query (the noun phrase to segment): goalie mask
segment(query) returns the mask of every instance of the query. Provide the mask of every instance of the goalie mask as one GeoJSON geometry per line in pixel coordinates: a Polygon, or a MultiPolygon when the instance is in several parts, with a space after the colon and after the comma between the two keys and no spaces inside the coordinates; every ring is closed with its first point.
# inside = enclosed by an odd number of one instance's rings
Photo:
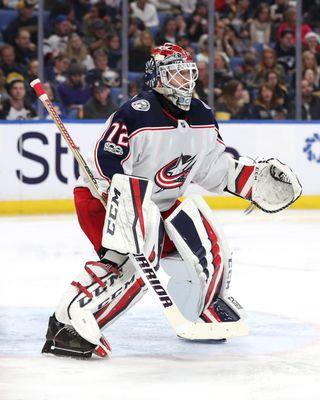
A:
{"type": "Polygon", "coordinates": [[[144,78],[146,85],[152,88],[159,93],[163,95],[176,106],[183,110],[189,110],[193,91],[198,77],[198,71],[196,63],[192,62],[192,57],[188,52],[179,46],[169,43],[165,43],[164,45],[154,48],[151,53],[151,58],[146,64],[145,74],[144,78]]]}

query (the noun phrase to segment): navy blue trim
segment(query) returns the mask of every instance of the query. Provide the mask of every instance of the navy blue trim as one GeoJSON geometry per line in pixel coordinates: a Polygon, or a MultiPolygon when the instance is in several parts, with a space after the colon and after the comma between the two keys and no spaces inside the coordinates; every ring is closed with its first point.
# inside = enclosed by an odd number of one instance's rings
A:
{"type": "MultiPolygon", "coordinates": [[[[238,120],[218,121],[219,125],[228,124],[243,124],[241,125],[248,124],[320,124],[320,119],[318,120],[277,120],[279,121],[271,120],[238,120]]],[[[53,120],[16,120],[12,121],[4,120],[0,120],[0,125],[3,124],[54,124],[53,120]]],[[[63,122],[66,123],[89,124],[104,124],[107,120],[94,119],[90,120],[70,119],[64,119],[63,122]]]]}
{"type": "Polygon", "coordinates": [[[198,259],[200,264],[202,268],[208,279],[208,272],[207,268],[208,264],[206,257],[206,250],[203,246],[199,235],[197,231],[194,223],[190,216],[181,209],[176,216],[172,218],[171,223],[185,242],[192,252],[198,259]]]}

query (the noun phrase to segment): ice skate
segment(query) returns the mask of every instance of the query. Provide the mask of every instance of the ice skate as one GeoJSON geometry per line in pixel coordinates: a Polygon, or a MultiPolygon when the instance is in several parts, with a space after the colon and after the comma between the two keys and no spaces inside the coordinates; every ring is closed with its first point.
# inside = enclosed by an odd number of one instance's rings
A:
{"type": "Polygon", "coordinates": [[[58,356],[63,356],[79,358],[86,359],[91,357],[96,347],[97,346],[93,344],[84,339],[75,331],[71,325],[67,325],[62,323],[57,320],[54,314],[49,318],[49,322],[48,329],[46,335],[46,341],[42,349],[42,353],[47,353],[52,354],[58,356]]]}

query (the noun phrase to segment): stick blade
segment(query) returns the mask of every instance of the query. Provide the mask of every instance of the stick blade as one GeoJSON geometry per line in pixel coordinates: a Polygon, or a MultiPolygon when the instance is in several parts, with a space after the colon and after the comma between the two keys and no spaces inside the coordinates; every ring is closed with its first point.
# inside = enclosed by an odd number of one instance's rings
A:
{"type": "Polygon", "coordinates": [[[177,335],[182,338],[190,340],[217,340],[230,339],[230,338],[246,336],[250,333],[247,325],[243,321],[238,321],[232,322],[210,323],[193,323],[191,322],[178,327],[177,331],[177,335]]]}

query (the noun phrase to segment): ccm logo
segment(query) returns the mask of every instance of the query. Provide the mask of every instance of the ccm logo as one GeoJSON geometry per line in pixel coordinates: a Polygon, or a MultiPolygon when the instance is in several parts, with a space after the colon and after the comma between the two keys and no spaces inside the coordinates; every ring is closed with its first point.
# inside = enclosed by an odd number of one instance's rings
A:
{"type": "Polygon", "coordinates": [[[121,194],[117,188],[114,188],[114,194],[111,199],[110,203],[110,207],[108,217],[107,231],[110,235],[114,235],[115,231],[115,222],[117,217],[118,211],[119,202],[119,198],[121,194]]]}

